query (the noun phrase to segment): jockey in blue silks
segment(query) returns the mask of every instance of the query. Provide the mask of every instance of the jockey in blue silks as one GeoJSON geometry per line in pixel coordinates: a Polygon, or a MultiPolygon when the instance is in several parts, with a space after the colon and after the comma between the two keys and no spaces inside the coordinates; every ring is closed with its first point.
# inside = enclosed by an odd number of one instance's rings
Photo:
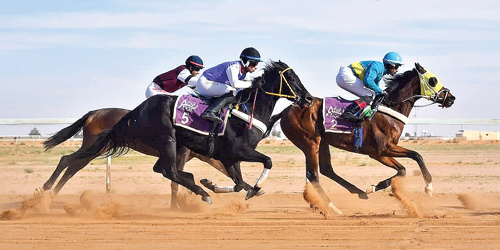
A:
{"type": "Polygon", "coordinates": [[[378,106],[387,95],[387,92],[384,91],[378,86],[384,75],[388,74],[392,76],[397,73],[399,66],[404,65],[401,56],[395,52],[389,52],[383,57],[383,62],[375,61],[360,61],[353,63],[346,67],[341,66],[336,79],[338,86],[359,97],[361,97],[346,108],[341,118],[356,122],[363,121],[364,117],[361,117],[365,108],[366,108],[371,104],[371,109],[376,110],[378,106]]]}
{"type": "Polygon", "coordinates": [[[196,89],[203,97],[217,97],[201,115],[202,118],[218,123],[222,123],[223,122],[218,113],[227,105],[233,102],[236,94],[238,90],[248,88],[252,86],[252,82],[251,81],[253,77],[248,74],[256,71],[258,63],[261,62],[260,54],[254,47],[248,47],[241,52],[240,56],[240,60],[222,63],[214,67],[205,70],[197,82],[196,89]]]}

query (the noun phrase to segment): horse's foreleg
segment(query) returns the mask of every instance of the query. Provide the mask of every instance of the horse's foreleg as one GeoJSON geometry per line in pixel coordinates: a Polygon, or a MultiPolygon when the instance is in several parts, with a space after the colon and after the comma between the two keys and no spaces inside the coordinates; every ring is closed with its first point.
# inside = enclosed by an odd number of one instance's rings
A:
{"type": "Polygon", "coordinates": [[[353,194],[358,194],[359,199],[368,199],[368,195],[363,191],[357,187],[336,174],[333,169],[331,162],[331,156],[329,146],[325,140],[322,140],[320,144],[319,151],[319,166],[321,174],[322,174],[333,180],[342,186],[346,189],[353,194]]]}
{"type": "Polygon", "coordinates": [[[367,193],[371,193],[388,188],[391,184],[392,179],[399,176],[401,177],[405,177],[406,175],[406,168],[393,158],[391,157],[371,157],[374,159],[387,166],[396,170],[397,172],[395,175],[380,182],[376,185],[372,185],[367,189],[367,193]]]}
{"type": "MultiPolygon", "coordinates": [[[[190,154],[190,150],[184,147],[178,147],[177,150],[176,161],[176,165],[177,171],[181,172],[184,170],[185,164],[188,161],[192,158],[190,154]]],[[[175,210],[179,208],[177,200],[178,188],[179,184],[173,181],[171,181],[171,209],[175,210]]]]}
{"type": "MultiPolygon", "coordinates": [[[[202,161],[207,163],[225,175],[231,178],[227,171],[225,166],[223,165],[221,161],[210,158],[196,153],[191,151],[190,156],[190,158],[195,157],[201,160],[202,161]]],[[[212,183],[209,179],[203,179],[199,181],[206,187],[217,193],[218,192],[213,190],[217,187],[217,185],[212,183]]],[[[244,190],[248,191],[248,190],[252,189],[252,186],[247,183],[243,181],[244,189],[244,190]]],[[[220,191],[222,191],[220,192],[230,190],[226,187],[222,190],[216,189],[220,191]]],[[[263,191],[259,191],[259,195],[263,194],[264,192],[263,191]]],[[[239,162],[237,162],[238,166],[237,166],[239,169],[239,162]]]]}
{"type": "Polygon", "coordinates": [[[318,173],[318,160],[319,162],[318,153],[311,146],[311,152],[304,152],[306,159],[306,178],[312,185],[318,194],[320,195],[321,199],[327,203],[327,208],[322,206],[324,204],[310,204],[313,205],[320,205],[324,211],[330,210],[338,214],[342,214],[341,210],[335,207],[321,186],[319,182],[318,173]]]}
{"type": "Polygon", "coordinates": [[[233,164],[232,163],[228,163],[228,164],[225,171],[235,184],[234,186],[220,186],[216,184],[214,184],[211,180],[207,179],[203,179],[199,181],[203,184],[203,185],[211,190],[215,193],[227,193],[238,192],[242,190],[245,186],[246,183],[243,181],[239,162],[237,162],[233,164]]]}
{"type": "Polygon", "coordinates": [[[433,188],[432,185],[432,176],[426,166],[424,162],[423,158],[418,152],[414,151],[401,147],[397,145],[391,145],[388,149],[388,151],[383,155],[387,155],[393,157],[407,157],[412,159],[417,162],[423,176],[424,180],[426,184],[425,190],[426,194],[430,197],[432,197],[433,188]]]}

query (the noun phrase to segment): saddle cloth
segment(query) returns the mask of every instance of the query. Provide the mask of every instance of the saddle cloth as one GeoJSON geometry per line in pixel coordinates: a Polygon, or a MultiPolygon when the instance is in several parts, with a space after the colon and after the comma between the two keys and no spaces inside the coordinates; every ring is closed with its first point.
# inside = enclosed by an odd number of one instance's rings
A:
{"type": "MultiPolygon", "coordinates": [[[[209,105],[208,100],[204,99],[200,99],[189,95],[180,95],[177,99],[175,104],[173,118],[174,116],[174,125],[185,128],[192,131],[205,135],[209,135],[209,129],[212,122],[201,118],[201,115],[208,106],[209,105]]],[[[227,122],[228,115],[228,109],[224,108],[221,113],[221,118],[224,122],[217,128],[216,132],[219,136],[224,134],[227,122]]]]}
{"type": "Polygon", "coordinates": [[[353,122],[340,118],[340,115],[344,112],[346,107],[354,101],[345,100],[339,97],[327,97],[323,99],[323,123],[326,132],[341,133],[351,133],[355,126],[353,122]]]}

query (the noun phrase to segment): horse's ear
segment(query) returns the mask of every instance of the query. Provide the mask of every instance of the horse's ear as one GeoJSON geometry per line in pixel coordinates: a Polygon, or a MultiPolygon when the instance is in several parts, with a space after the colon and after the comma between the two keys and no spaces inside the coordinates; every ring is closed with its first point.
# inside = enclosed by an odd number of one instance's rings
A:
{"type": "Polygon", "coordinates": [[[421,74],[425,73],[425,70],[417,61],[415,64],[415,68],[421,73],[423,73],[421,74]]]}
{"type": "Polygon", "coordinates": [[[431,87],[435,87],[437,85],[438,81],[436,77],[431,77],[428,82],[431,87]]]}

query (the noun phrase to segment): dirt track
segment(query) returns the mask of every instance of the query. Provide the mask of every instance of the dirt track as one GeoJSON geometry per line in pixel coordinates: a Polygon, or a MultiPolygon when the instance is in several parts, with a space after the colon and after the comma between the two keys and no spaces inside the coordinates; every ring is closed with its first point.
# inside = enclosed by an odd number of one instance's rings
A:
{"type": "MultiPolygon", "coordinates": [[[[260,247],[267,249],[316,249],[320,248],[357,249],[498,249],[500,245],[500,188],[498,184],[500,157],[498,146],[491,150],[478,149],[465,145],[463,149],[448,149],[443,142],[443,151],[420,151],[434,177],[434,195],[431,199],[423,193],[424,183],[414,162],[401,159],[409,174],[400,186],[407,203],[403,203],[387,191],[371,194],[369,200],[360,200],[326,178],[321,178],[322,185],[334,203],[345,214],[325,216],[310,208],[303,198],[305,168],[302,154],[270,154],[275,165],[265,186],[267,194],[244,201],[244,193],[212,195],[214,203],[210,206],[181,188],[182,211],[170,211],[170,184],[159,175],[152,172],[150,164],[134,165],[120,164],[113,165],[113,194],[104,194],[104,175],[102,164],[91,165],[74,177],[57,197],[33,200],[32,191],[46,180],[58,161],[41,166],[34,166],[19,158],[20,164],[2,163],[0,202],[1,221],[0,249],[82,249],[86,248],[119,249],[254,249],[260,247]]],[[[331,154],[336,172],[363,189],[393,174],[390,170],[363,156],[337,151],[331,154]]],[[[209,177],[219,184],[226,185],[232,183],[213,169],[197,161],[188,162],[187,169],[195,174],[196,178],[209,177]]],[[[244,164],[242,168],[246,180],[253,184],[262,167],[257,164],[244,164]]]]}

